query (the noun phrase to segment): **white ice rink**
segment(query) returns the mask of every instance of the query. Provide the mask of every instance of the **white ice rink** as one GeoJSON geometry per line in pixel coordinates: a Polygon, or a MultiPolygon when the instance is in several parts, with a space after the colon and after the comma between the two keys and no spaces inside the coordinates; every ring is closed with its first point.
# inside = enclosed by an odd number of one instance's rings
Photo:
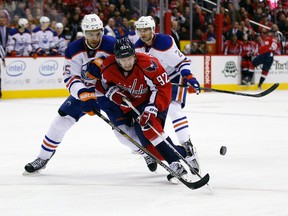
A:
{"type": "MultiPolygon", "coordinates": [[[[44,135],[64,98],[50,99],[0,100],[0,216],[7,216],[113,216],[228,216],[288,216],[288,91],[276,91],[262,98],[253,98],[217,93],[202,93],[198,95],[188,95],[187,105],[184,110],[189,118],[192,141],[197,148],[203,175],[208,172],[211,178],[210,183],[214,193],[210,192],[206,186],[197,190],[190,190],[181,184],[174,185],[166,181],[166,171],[160,166],[156,174],[149,172],[143,159],[131,153],[128,148],[118,143],[109,125],[97,117],[85,116],[69,131],[45,170],[38,176],[23,176],[24,165],[36,158],[44,135]],[[223,157],[218,152],[222,145],[227,146],[227,154],[223,157]]],[[[167,130],[175,141],[174,133],[168,120],[167,130]]]]}

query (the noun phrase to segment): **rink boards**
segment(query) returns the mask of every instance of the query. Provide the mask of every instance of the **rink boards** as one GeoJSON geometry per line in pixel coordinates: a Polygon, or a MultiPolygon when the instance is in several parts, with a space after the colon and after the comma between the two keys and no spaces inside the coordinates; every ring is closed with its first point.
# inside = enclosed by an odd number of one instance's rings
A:
{"type": "MultiPolygon", "coordinates": [[[[68,96],[69,94],[65,87],[63,80],[63,67],[64,57],[40,57],[36,59],[29,57],[21,57],[17,58],[6,58],[6,68],[1,64],[2,92],[2,99],[19,98],[30,98],[57,97],[68,96]]],[[[191,71],[203,87],[210,87],[228,90],[238,91],[255,90],[257,89],[257,85],[245,86],[240,85],[241,75],[241,58],[237,56],[209,55],[198,55],[196,56],[187,56],[192,62],[191,71]]],[[[284,89],[288,90],[288,60],[287,56],[275,56],[273,64],[268,76],[263,85],[263,89],[267,88],[272,84],[276,82],[280,82],[279,90],[284,89]]],[[[255,73],[255,83],[258,83],[261,73],[261,67],[257,67],[255,73]]]]}

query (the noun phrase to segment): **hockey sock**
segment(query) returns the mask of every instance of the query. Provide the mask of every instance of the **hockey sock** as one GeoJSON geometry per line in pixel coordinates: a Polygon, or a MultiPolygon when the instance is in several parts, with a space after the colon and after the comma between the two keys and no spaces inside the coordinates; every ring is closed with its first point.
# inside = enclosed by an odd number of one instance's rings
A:
{"type": "Polygon", "coordinates": [[[168,114],[171,120],[176,134],[180,144],[181,144],[187,141],[190,137],[190,133],[188,121],[187,117],[185,115],[182,110],[181,106],[178,102],[172,101],[169,107],[168,114]]]}
{"type": "Polygon", "coordinates": [[[66,116],[62,117],[63,116],[58,115],[54,120],[50,126],[50,127],[43,140],[43,142],[41,146],[40,152],[38,157],[44,160],[49,159],[55,151],[58,146],[61,142],[64,137],[65,134],[71,127],[76,122],[75,119],[70,116],[66,116]]]}
{"type": "Polygon", "coordinates": [[[249,71],[248,74],[249,80],[251,83],[254,73],[254,71],[249,71]]]}
{"type": "Polygon", "coordinates": [[[260,80],[258,86],[260,89],[262,85],[266,78],[267,77],[268,71],[264,70],[263,70],[261,74],[260,80]]]}

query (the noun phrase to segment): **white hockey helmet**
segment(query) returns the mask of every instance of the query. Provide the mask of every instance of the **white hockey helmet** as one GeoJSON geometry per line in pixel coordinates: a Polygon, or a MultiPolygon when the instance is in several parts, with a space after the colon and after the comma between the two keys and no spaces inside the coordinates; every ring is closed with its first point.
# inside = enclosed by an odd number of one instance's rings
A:
{"type": "Polygon", "coordinates": [[[83,32],[85,36],[85,31],[94,30],[96,30],[101,29],[103,32],[103,23],[99,17],[98,15],[94,14],[89,14],[84,16],[81,24],[81,27],[83,31],[83,32]]]}
{"type": "Polygon", "coordinates": [[[154,35],[155,31],[155,22],[152,16],[141,16],[137,21],[135,24],[136,28],[136,30],[139,29],[147,28],[151,28],[151,29],[154,35]]]}
{"type": "Polygon", "coordinates": [[[58,22],[60,23],[56,23],[55,27],[59,29],[63,29],[63,27],[64,27],[62,23],[58,22]]]}
{"type": "Polygon", "coordinates": [[[27,28],[28,24],[28,20],[25,18],[20,18],[18,22],[18,25],[21,27],[23,27],[27,28]]]}
{"type": "Polygon", "coordinates": [[[42,16],[39,21],[40,21],[41,25],[43,23],[50,23],[50,19],[48,17],[44,16],[42,16]]]}

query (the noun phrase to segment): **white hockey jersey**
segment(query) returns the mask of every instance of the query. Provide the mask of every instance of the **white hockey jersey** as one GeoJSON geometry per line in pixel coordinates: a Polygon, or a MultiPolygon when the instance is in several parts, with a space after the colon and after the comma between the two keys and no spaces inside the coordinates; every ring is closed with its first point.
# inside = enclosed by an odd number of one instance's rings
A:
{"type": "Polygon", "coordinates": [[[61,36],[57,36],[57,40],[55,44],[55,48],[57,49],[59,54],[62,56],[66,55],[65,54],[65,51],[67,47],[67,43],[68,44],[65,38],[66,37],[59,35],[61,36]]]}
{"type": "Polygon", "coordinates": [[[31,41],[31,35],[30,31],[26,29],[23,33],[19,32],[19,31],[16,27],[15,29],[11,29],[11,31],[9,32],[7,44],[6,49],[6,51],[8,54],[12,52],[10,51],[16,51],[16,56],[29,56],[29,54],[32,50],[31,41]]]}
{"type": "Polygon", "coordinates": [[[55,31],[54,31],[49,27],[45,30],[43,31],[38,25],[32,32],[32,45],[33,51],[38,50],[36,49],[40,48],[44,49],[47,54],[49,54],[49,51],[50,49],[55,47],[55,43],[57,40],[57,35],[55,31]]]}
{"type": "MultiPolygon", "coordinates": [[[[85,38],[83,37],[77,40],[72,42],[68,47],[65,52],[64,69],[64,82],[67,88],[70,93],[74,98],[78,99],[78,92],[80,89],[95,86],[96,79],[92,79],[86,75],[87,68],[87,64],[92,60],[98,58],[105,58],[110,55],[113,54],[114,44],[116,40],[114,37],[105,35],[102,38],[102,40],[96,49],[89,49],[85,42],[85,38]]],[[[97,96],[103,96],[103,94],[97,91],[97,96]]]]}
{"type": "Polygon", "coordinates": [[[177,47],[175,43],[173,38],[169,35],[163,34],[155,34],[153,41],[151,46],[146,45],[141,39],[137,39],[139,40],[135,43],[135,51],[149,54],[157,58],[160,62],[166,71],[169,76],[170,80],[177,76],[181,74],[183,75],[184,76],[188,74],[186,73],[190,73],[190,66],[191,62],[185,56],[177,47]],[[184,75],[182,74],[182,70],[186,70],[184,75]]]}

